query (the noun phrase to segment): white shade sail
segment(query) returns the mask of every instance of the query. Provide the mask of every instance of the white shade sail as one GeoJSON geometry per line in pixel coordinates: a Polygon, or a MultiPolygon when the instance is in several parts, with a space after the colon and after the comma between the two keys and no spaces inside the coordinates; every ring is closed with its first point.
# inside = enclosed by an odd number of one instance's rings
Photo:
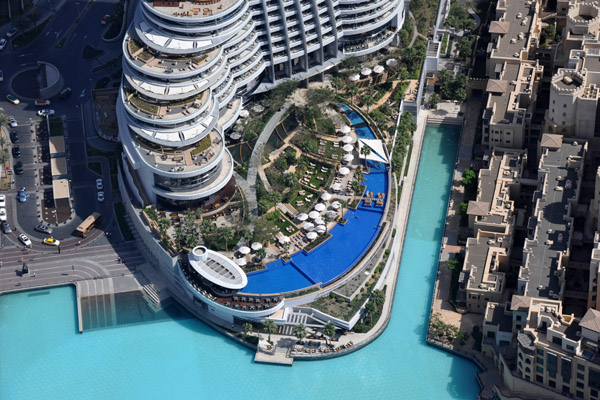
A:
{"type": "Polygon", "coordinates": [[[349,80],[353,82],[355,82],[359,80],[360,78],[361,77],[357,74],[352,74],[354,75],[350,75],[349,80]]]}
{"type": "Polygon", "coordinates": [[[351,129],[348,125],[343,125],[340,130],[341,133],[346,135],[346,134],[350,133],[351,129]]]}
{"type": "Polygon", "coordinates": [[[252,250],[257,251],[261,249],[262,248],[262,244],[258,242],[253,242],[251,246],[252,250]]]}
{"type": "Polygon", "coordinates": [[[245,266],[247,264],[247,260],[244,258],[240,258],[236,260],[236,264],[240,266],[245,266]]]}
{"type": "Polygon", "coordinates": [[[314,211],[320,212],[324,211],[327,208],[325,204],[321,203],[320,203],[316,205],[314,209],[316,210],[314,211]]]}
{"type": "Polygon", "coordinates": [[[326,232],[326,228],[325,225],[319,225],[315,228],[315,232],[318,234],[321,234],[326,232]]]}
{"type": "Polygon", "coordinates": [[[278,240],[279,242],[279,243],[283,244],[288,243],[290,242],[290,238],[287,236],[281,236],[281,238],[280,236],[278,240]]]}
{"type": "Polygon", "coordinates": [[[243,254],[244,255],[249,254],[251,250],[250,248],[246,246],[243,246],[238,249],[239,253],[243,254]]]}
{"type": "Polygon", "coordinates": [[[332,210],[328,210],[326,213],[327,216],[331,218],[335,218],[337,215],[337,213],[336,212],[332,210]]]}
{"type": "Polygon", "coordinates": [[[396,67],[398,65],[398,61],[395,59],[393,58],[391,58],[386,61],[386,65],[389,67],[396,67]]]}
{"type": "Polygon", "coordinates": [[[313,240],[317,238],[318,234],[315,232],[308,232],[306,236],[309,240],[313,240]]]}
{"type": "Polygon", "coordinates": [[[350,172],[349,168],[345,167],[343,167],[337,172],[341,175],[344,176],[349,174],[350,172]]]}
{"type": "Polygon", "coordinates": [[[311,211],[309,214],[309,218],[312,219],[318,218],[319,217],[319,213],[316,211],[311,211]]]}
{"type": "Polygon", "coordinates": [[[318,226],[320,225],[324,225],[325,221],[324,223],[324,220],[320,217],[314,220],[314,224],[318,226]]]}
{"type": "Polygon", "coordinates": [[[351,144],[347,144],[343,146],[343,148],[344,152],[352,152],[354,148],[351,144]]]}
{"type": "Polygon", "coordinates": [[[365,76],[369,76],[372,72],[373,71],[369,68],[364,68],[361,70],[361,74],[365,76]]]}
{"type": "Polygon", "coordinates": [[[384,67],[380,65],[378,65],[373,68],[373,72],[377,74],[380,74],[384,72],[384,67]]]}
{"type": "Polygon", "coordinates": [[[321,199],[324,201],[329,201],[332,197],[331,193],[325,192],[321,195],[321,199]]]}
{"type": "Polygon", "coordinates": [[[343,156],[343,160],[347,162],[350,162],[354,160],[354,155],[352,154],[346,154],[343,156]]]}
{"type": "Polygon", "coordinates": [[[308,214],[304,213],[301,213],[297,215],[296,218],[299,221],[306,221],[308,218],[308,214]]]}
{"type": "Polygon", "coordinates": [[[353,142],[353,138],[350,136],[346,135],[341,138],[341,141],[345,144],[349,144],[353,142]]]}

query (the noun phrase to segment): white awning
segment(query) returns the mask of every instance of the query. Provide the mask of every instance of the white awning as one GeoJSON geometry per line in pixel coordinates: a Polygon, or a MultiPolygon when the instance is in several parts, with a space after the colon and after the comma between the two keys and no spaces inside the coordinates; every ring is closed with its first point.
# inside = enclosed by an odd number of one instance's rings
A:
{"type": "Polygon", "coordinates": [[[380,162],[387,163],[389,162],[385,151],[384,146],[382,141],[377,139],[364,139],[360,138],[358,144],[359,142],[359,152],[360,158],[364,159],[365,156],[362,152],[362,148],[365,146],[370,147],[371,151],[366,157],[367,160],[380,162]]]}

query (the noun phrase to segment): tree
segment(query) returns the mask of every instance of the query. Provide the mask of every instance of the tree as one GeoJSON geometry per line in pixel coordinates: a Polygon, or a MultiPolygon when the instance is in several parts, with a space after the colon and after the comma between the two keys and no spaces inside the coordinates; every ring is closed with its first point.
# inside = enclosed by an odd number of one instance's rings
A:
{"type": "Polygon", "coordinates": [[[6,126],[9,122],[9,117],[4,112],[0,111],[0,126],[6,126]]]}
{"type": "Polygon", "coordinates": [[[199,231],[200,229],[201,234],[205,236],[206,235],[210,234],[213,230],[214,228],[214,224],[209,220],[203,219],[200,224],[199,231]]]}
{"type": "Polygon", "coordinates": [[[333,78],[331,83],[332,87],[336,90],[336,93],[339,93],[339,91],[344,85],[344,84],[341,78],[336,76],[336,77],[333,78]]]}
{"type": "Polygon", "coordinates": [[[459,266],[459,264],[458,260],[454,259],[449,259],[446,263],[448,269],[452,271],[456,270],[459,266]]]}
{"type": "Polygon", "coordinates": [[[260,248],[260,249],[256,251],[256,256],[262,261],[266,256],[266,250],[264,248],[260,248]]]}
{"type": "Polygon", "coordinates": [[[245,337],[250,333],[253,331],[253,327],[251,323],[245,323],[242,325],[243,331],[244,337],[245,337]]]}
{"type": "Polygon", "coordinates": [[[344,209],[347,205],[348,204],[346,200],[342,199],[340,200],[339,201],[339,202],[341,206],[341,215],[343,218],[344,214],[344,209]]]}
{"type": "Polygon", "coordinates": [[[228,251],[228,242],[232,240],[234,238],[234,234],[233,230],[229,227],[225,226],[226,227],[221,227],[217,229],[217,236],[218,240],[224,242],[225,246],[225,251],[228,251]]]}
{"type": "Polygon", "coordinates": [[[358,181],[360,183],[362,182],[364,177],[364,173],[363,173],[361,168],[357,168],[357,169],[354,173],[354,180],[358,181]]]}
{"type": "Polygon", "coordinates": [[[289,187],[293,187],[298,183],[298,179],[296,175],[293,173],[288,173],[283,175],[283,181],[285,186],[289,187]]]}
{"type": "Polygon", "coordinates": [[[434,110],[437,109],[437,106],[441,100],[441,99],[439,95],[440,94],[434,93],[430,96],[429,101],[429,107],[434,110]]]}
{"type": "Polygon", "coordinates": [[[166,235],[167,231],[171,224],[169,220],[166,218],[161,218],[160,220],[159,218],[158,224],[159,230],[163,241],[166,241],[166,235]]]}
{"type": "Polygon", "coordinates": [[[466,168],[463,174],[462,181],[461,179],[461,183],[465,188],[465,189],[474,187],[477,179],[477,175],[475,173],[472,169],[466,168]]]}
{"type": "Polygon", "coordinates": [[[336,332],[336,328],[334,324],[330,322],[328,322],[324,327],[324,332],[323,330],[324,335],[330,339],[331,339],[335,336],[336,332]]]}
{"type": "Polygon", "coordinates": [[[268,198],[261,198],[258,202],[257,204],[258,208],[261,213],[261,214],[265,214],[273,205],[274,204],[270,202],[268,198]]]}
{"type": "Polygon", "coordinates": [[[185,236],[186,236],[184,231],[181,227],[177,227],[176,229],[175,227],[175,242],[177,250],[177,251],[181,251],[182,248],[182,244],[185,240],[185,236]]]}
{"type": "Polygon", "coordinates": [[[470,58],[472,54],[473,41],[470,37],[464,36],[458,41],[456,45],[456,49],[460,52],[460,59],[465,60],[470,58]]]}
{"type": "Polygon", "coordinates": [[[365,310],[366,314],[369,318],[369,325],[373,324],[372,323],[372,317],[375,312],[376,312],[377,308],[374,302],[372,301],[368,301],[365,306],[365,310]]]}
{"type": "Polygon", "coordinates": [[[271,338],[271,334],[275,334],[277,331],[277,327],[275,323],[271,320],[268,320],[263,323],[263,331],[268,334],[268,342],[272,344],[271,338]]]}
{"type": "Polygon", "coordinates": [[[377,290],[379,289],[373,291],[371,296],[373,301],[377,307],[382,307],[385,301],[385,293],[381,290],[377,290]]]}
{"type": "Polygon", "coordinates": [[[366,105],[367,105],[367,112],[370,112],[370,106],[374,104],[375,103],[375,99],[372,96],[368,95],[364,95],[362,98],[363,103],[366,105]]]}
{"type": "Polygon", "coordinates": [[[354,98],[359,92],[359,88],[354,84],[350,84],[348,87],[347,92],[351,97],[351,102],[354,103],[354,98]]]}
{"type": "Polygon", "coordinates": [[[365,156],[364,157],[365,169],[367,165],[367,158],[370,154],[371,153],[371,149],[369,146],[365,145],[360,150],[361,155],[365,156]]]}
{"type": "Polygon", "coordinates": [[[304,324],[300,323],[294,327],[294,334],[301,342],[307,335],[306,328],[304,324]]]}
{"type": "Polygon", "coordinates": [[[150,219],[156,222],[158,222],[158,213],[156,209],[151,207],[146,209],[146,213],[150,219]]]}

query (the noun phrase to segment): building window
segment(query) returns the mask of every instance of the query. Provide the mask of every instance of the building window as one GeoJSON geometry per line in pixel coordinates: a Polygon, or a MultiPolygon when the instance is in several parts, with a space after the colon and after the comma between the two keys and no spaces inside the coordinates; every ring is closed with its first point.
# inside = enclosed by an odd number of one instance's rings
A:
{"type": "Polygon", "coordinates": [[[577,373],[577,379],[584,380],[585,378],[584,374],[580,373],[577,373]]]}
{"type": "Polygon", "coordinates": [[[544,355],[544,351],[542,349],[538,349],[537,352],[538,355],[542,355],[542,356],[544,355]]]}
{"type": "Polygon", "coordinates": [[[563,385],[562,390],[562,394],[569,394],[570,392],[570,388],[567,386],[563,385]]]}
{"type": "Polygon", "coordinates": [[[565,104],[563,104],[563,108],[566,108],[568,106],[565,104]]]}
{"type": "Polygon", "coordinates": [[[552,380],[549,380],[548,383],[551,388],[556,388],[556,382],[552,380]]]}
{"type": "Polygon", "coordinates": [[[562,339],[558,337],[554,336],[552,339],[553,344],[554,343],[562,346],[562,339]]]}
{"type": "Polygon", "coordinates": [[[574,347],[570,345],[566,345],[567,350],[572,351],[574,351],[574,347]]]}
{"type": "Polygon", "coordinates": [[[576,397],[581,398],[585,397],[584,396],[583,392],[582,392],[578,390],[576,392],[576,397]]]}
{"type": "Polygon", "coordinates": [[[529,358],[528,358],[525,360],[526,364],[531,364],[531,362],[529,358]]]}
{"type": "MultiPolygon", "coordinates": [[[[521,325],[520,324],[516,324],[516,328],[517,330],[521,330],[521,325]]],[[[509,143],[510,143],[510,141],[506,142],[509,143]]]]}
{"type": "Polygon", "coordinates": [[[544,370],[542,366],[537,366],[536,369],[537,372],[542,373],[544,372],[544,370]]]}
{"type": "Polygon", "coordinates": [[[536,381],[540,383],[543,383],[543,376],[539,375],[536,375],[536,381]]]}
{"type": "Polygon", "coordinates": [[[522,320],[522,316],[520,315],[516,315],[516,319],[517,321],[521,321],[522,320]]]}
{"type": "Polygon", "coordinates": [[[578,388],[584,388],[584,383],[582,382],[577,382],[576,385],[578,388]]]}
{"type": "Polygon", "coordinates": [[[566,113],[563,113],[563,117],[566,117],[566,113]]]}
{"type": "Polygon", "coordinates": [[[598,397],[598,392],[599,394],[598,390],[592,389],[590,391],[591,396],[594,397],[598,397]]]}
{"type": "Polygon", "coordinates": [[[577,369],[580,371],[585,371],[585,365],[579,364],[577,364],[577,369]]]}

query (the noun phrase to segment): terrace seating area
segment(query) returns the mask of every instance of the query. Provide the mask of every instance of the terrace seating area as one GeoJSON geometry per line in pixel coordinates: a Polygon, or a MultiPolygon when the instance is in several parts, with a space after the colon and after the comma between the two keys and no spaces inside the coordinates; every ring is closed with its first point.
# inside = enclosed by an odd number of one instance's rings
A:
{"type": "Polygon", "coordinates": [[[188,17],[209,16],[220,13],[228,9],[237,2],[234,0],[197,0],[175,1],[159,1],[155,0],[153,4],[154,8],[166,14],[175,16],[188,17]]]}
{"type": "MultiPolygon", "coordinates": [[[[291,355],[308,355],[318,353],[323,353],[336,352],[351,348],[355,344],[351,341],[341,345],[332,343],[340,341],[336,338],[332,338],[331,343],[327,345],[319,341],[314,341],[310,340],[302,345],[297,345],[291,348],[291,355]]],[[[324,336],[322,339],[325,340],[324,336]]]]}

